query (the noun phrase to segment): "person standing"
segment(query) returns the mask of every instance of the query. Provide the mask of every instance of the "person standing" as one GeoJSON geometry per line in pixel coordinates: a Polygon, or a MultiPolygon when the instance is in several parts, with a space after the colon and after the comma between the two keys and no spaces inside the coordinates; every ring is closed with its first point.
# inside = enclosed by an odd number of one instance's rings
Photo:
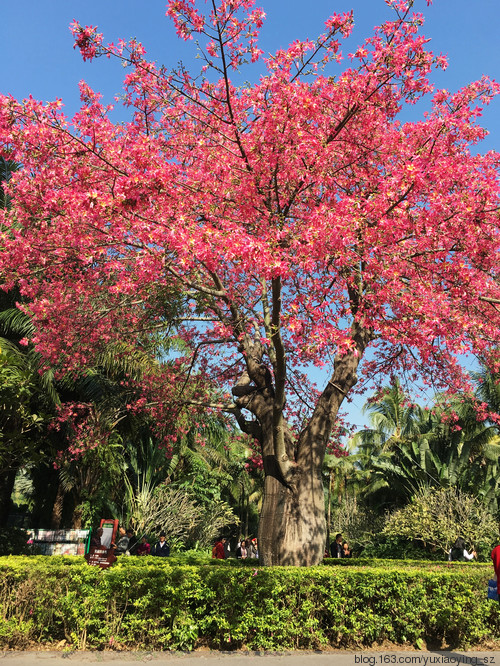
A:
{"type": "Polygon", "coordinates": [[[135,555],[138,544],[138,540],[136,536],[130,528],[127,532],[127,536],[129,536],[128,553],[130,555],[135,555]]]}
{"type": "Polygon", "coordinates": [[[330,550],[332,558],[342,558],[344,555],[344,550],[342,545],[343,539],[342,534],[338,533],[336,536],[335,541],[331,543],[330,550]]]}
{"type": "Polygon", "coordinates": [[[497,582],[497,590],[500,601],[500,545],[497,545],[492,551],[491,556],[493,563],[493,565],[497,582]]]}
{"type": "Polygon", "coordinates": [[[225,550],[224,546],[226,539],[222,538],[218,538],[216,541],[212,550],[212,558],[217,559],[225,559],[225,550]]]}
{"type": "Polygon", "coordinates": [[[239,547],[237,548],[235,553],[237,559],[245,559],[249,556],[246,540],[242,540],[239,547]]]}
{"type": "Polygon", "coordinates": [[[465,541],[463,537],[458,537],[449,552],[449,561],[470,561],[474,559],[477,555],[476,550],[475,552],[474,548],[470,554],[466,549],[466,545],[465,541]]]}
{"type": "Polygon", "coordinates": [[[150,545],[147,540],[147,536],[143,536],[138,546],[137,545],[136,554],[139,556],[145,556],[150,554],[151,550],[150,545]]]}
{"type": "Polygon", "coordinates": [[[151,555],[159,557],[168,557],[170,554],[170,548],[166,540],[166,534],[163,530],[159,536],[159,540],[154,546],[151,551],[151,555]]]}
{"type": "Polygon", "coordinates": [[[248,553],[248,557],[256,559],[258,559],[258,543],[257,538],[252,538],[254,539],[249,540],[248,547],[247,546],[248,553]]]}
{"type": "Polygon", "coordinates": [[[121,526],[119,529],[119,538],[117,544],[111,544],[114,549],[115,555],[123,555],[127,553],[129,546],[129,542],[134,532],[130,529],[126,530],[121,526]]]}

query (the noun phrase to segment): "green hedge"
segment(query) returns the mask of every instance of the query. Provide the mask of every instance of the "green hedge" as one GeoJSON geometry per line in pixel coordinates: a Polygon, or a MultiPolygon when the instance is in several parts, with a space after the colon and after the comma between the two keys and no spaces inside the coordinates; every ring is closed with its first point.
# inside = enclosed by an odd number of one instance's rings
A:
{"type": "Polygon", "coordinates": [[[449,566],[430,563],[422,568],[413,562],[392,562],[387,566],[363,566],[361,562],[304,569],[288,568],[260,568],[246,564],[188,566],[157,558],[122,558],[106,572],[89,566],[78,557],[0,557],[0,647],[21,649],[40,644],[55,646],[63,641],[72,649],[107,649],[190,650],[201,645],[222,650],[245,648],[256,650],[315,649],[327,647],[355,648],[388,641],[393,643],[461,648],[500,638],[499,605],[486,599],[486,583],[492,567],[478,564],[449,566]]]}
{"type": "Polygon", "coordinates": [[[460,568],[466,567],[467,570],[472,567],[479,571],[481,568],[493,575],[493,570],[491,561],[487,564],[474,561],[468,562],[449,562],[446,560],[416,559],[409,559],[401,560],[397,559],[379,558],[360,557],[347,559],[341,558],[323,558],[323,565],[330,566],[353,567],[376,567],[391,568],[403,566],[406,568],[411,567],[415,567],[420,569],[440,571],[444,569],[448,570],[455,567],[460,568]]]}

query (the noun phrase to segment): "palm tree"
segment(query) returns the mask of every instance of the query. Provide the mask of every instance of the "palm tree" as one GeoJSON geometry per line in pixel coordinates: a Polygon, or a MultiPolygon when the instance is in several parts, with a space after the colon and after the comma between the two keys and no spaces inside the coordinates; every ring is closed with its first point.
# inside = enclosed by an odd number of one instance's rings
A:
{"type": "Polygon", "coordinates": [[[51,441],[47,434],[47,427],[59,401],[52,371],[42,371],[40,358],[31,346],[23,347],[18,342],[31,334],[31,323],[28,317],[13,307],[12,300],[17,297],[14,291],[7,293],[0,291],[0,366],[1,370],[0,409],[0,509],[0,525],[6,523],[10,507],[10,500],[16,476],[21,466],[30,463],[41,461],[51,448],[51,441]]]}
{"type": "MultiPolygon", "coordinates": [[[[10,361],[30,379],[31,394],[29,403],[33,414],[32,421],[38,426],[43,443],[33,436],[33,426],[30,432],[18,425],[10,429],[18,434],[19,445],[10,437],[3,448],[0,437],[0,461],[8,461],[8,468],[1,470],[9,483],[2,483],[4,491],[4,521],[6,520],[15,477],[20,467],[28,464],[37,499],[34,520],[57,529],[61,524],[65,505],[74,505],[69,520],[74,527],[81,523],[82,509],[93,498],[96,510],[103,509],[106,503],[111,507],[114,496],[110,489],[115,488],[123,476],[123,466],[121,440],[137,441],[140,430],[148,429],[145,417],[137,415],[127,409],[127,404],[133,401],[134,389],[124,387],[123,378],[137,380],[157,362],[143,350],[124,350],[124,345],[105,350],[95,359],[94,364],[78,374],[69,373],[55,380],[53,369],[41,371],[43,360],[30,343],[22,348],[18,342],[23,339],[30,340],[36,332],[33,323],[28,315],[15,308],[9,298],[0,314],[0,346],[4,351],[4,360],[8,350],[10,361]],[[58,474],[54,474],[51,467],[58,451],[65,450],[71,440],[71,429],[67,424],[57,434],[48,430],[59,406],[72,402],[86,404],[85,416],[93,421],[107,443],[101,450],[90,448],[79,461],[63,458],[58,474]],[[94,480],[100,478],[100,487],[96,488],[94,480]],[[109,444],[108,436],[111,432],[113,445],[109,444]]],[[[7,411],[4,400],[3,415],[7,411]]],[[[18,409],[22,404],[17,400],[18,409]]],[[[2,296],[0,291],[0,308],[2,296]]]]}
{"type": "Polygon", "coordinates": [[[499,508],[497,497],[500,487],[500,478],[498,474],[500,455],[500,438],[496,425],[479,420],[475,400],[467,397],[456,396],[451,399],[439,399],[432,418],[433,422],[428,434],[431,460],[434,467],[434,474],[437,478],[441,487],[455,487],[467,493],[477,496],[491,512],[497,513],[499,508]]]}
{"type": "MultiPolygon", "coordinates": [[[[326,487],[326,502],[327,544],[331,543],[330,529],[332,525],[332,505],[340,506],[346,499],[348,495],[355,496],[360,491],[359,484],[361,477],[357,464],[359,457],[350,450],[347,455],[338,456],[330,454],[326,454],[324,462],[323,469],[324,486],[326,487]]],[[[348,444],[348,448],[352,449],[352,442],[348,444]]]]}
{"type": "MultiPolygon", "coordinates": [[[[478,399],[486,403],[488,412],[493,413],[500,414],[500,373],[495,373],[488,369],[488,368],[485,364],[480,371],[473,376],[477,384],[476,395],[478,399]]],[[[500,424],[496,421],[489,422],[496,427],[500,433],[500,424]]]]}
{"type": "Polygon", "coordinates": [[[363,408],[364,413],[369,412],[370,429],[366,429],[356,434],[355,443],[360,446],[372,447],[384,452],[389,451],[401,442],[414,437],[419,433],[418,423],[420,416],[420,408],[410,403],[408,396],[403,390],[397,378],[392,378],[390,387],[386,388],[376,400],[369,401],[363,408]]]}
{"type": "Polygon", "coordinates": [[[363,410],[368,413],[371,427],[357,433],[353,436],[351,446],[357,450],[355,461],[364,486],[360,493],[372,506],[380,508],[405,503],[421,483],[425,483],[427,474],[428,444],[421,432],[422,410],[418,405],[412,404],[397,378],[393,378],[390,387],[386,388],[376,400],[368,401],[363,410]]]}
{"type": "Polygon", "coordinates": [[[487,508],[494,512],[498,511],[497,497],[500,486],[498,471],[500,451],[500,438],[495,426],[478,421],[476,406],[473,399],[457,396],[453,398],[438,396],[433,410],[411,405],[398,382],[393,382],[380,399],[367,405],[373,427],[355,435],[353,442],[359,446],[357,461],[366,483],[361,495],[379,508],[403,505],[422,487],[455,487],[481,498],[487,508]]]}
{"type": "Polygon", "coordinates": [[[240,435],[225,417],[211,414],[199,415],[198,422],[182,437],[178,438],[177,447],[172,460],[169,476],[174,485],[196,488],[197,497],[209,499],[227,499],[231,504],[238,504],[242,509],[250,500],[250,496],[256,493],[256,478],[247,473],[246,460],[248,454],[245,444],[240,441],[240,435]]]}

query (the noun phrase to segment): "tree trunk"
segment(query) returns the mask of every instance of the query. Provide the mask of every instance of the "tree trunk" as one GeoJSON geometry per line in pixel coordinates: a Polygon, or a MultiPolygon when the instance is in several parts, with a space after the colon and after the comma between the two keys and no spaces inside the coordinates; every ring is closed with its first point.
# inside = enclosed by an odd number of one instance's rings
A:
{"type": "Polygon", "coordinates": [[[289,488],[274,475],[265,475],[264,494],[259,526],[259,551],[262,563],[267,566],[279,565],[310,566],[319,564],[323,559],[326,529],[323,486],[320,470],[296,470],[295,475],[296,484],[289,488]]]}
{"type": "Polygon", "coordinates": [[[81,529],[82,527],[82,510],[81,505],[78,505],[74,508],[71,520],[71,528],[74,529],[81,529]]]}
{"type": "MultiPolygon", "coordinates": [[[[245,420],[240,411],[235,412],[243,431],[259,439],[261,446],[265,476],[263,501],[259,525],[259,557],[265,566],[287,565],[308,566],[320,564],[325,553],[326,525],[322,467],[329,438],[341,404],[357,381],[356,370],[372,333],[356,322],[352,326],[352,339],[356,348],[351,352],[336,356],[332,376],[318,400],[309,421],[296,440],[284,417],[285,397],[284,389],[286,376],[285,358],[278,334],[274,335],[277,362],[273,364],[276,391],[272,381],[273,375],[261,361],[263,356],[259,341],[253,343],[246,334],[241,348],[246,352],[246,369],[232,390],[237,408],[249,410],[256,418],[257,424],[245,420]]],[[[279,330],[279,316],[274,322],[273,331],[279,330]]],[[[272,297],[274,304],[280,299],[272,297]]]]}
{"type": "Polygon", "coordinates": [[[6,527],[11,507],[11,497],[13,490],[16,476],[18,469],[14,468],[0,475],[0,527],[6,527]]]}
{"type": "Polygon", "coordinates": [[[245,527],[244,536],[247,537],[249,533],[249,505],[250,503],[249,498],[247,495],[246,502],[246,506],[245,523],[245,527]]]}
{"type": "Polygon", "coordinates": [[[60,481],[59,481],[56,495],[53,506],[51,517],[50,525],[51,529],[60,529],[62,521],[62,517],[64,501],[65,494],[62,485],[60,481]]]}
{"type": "Polygon", "coordinates": [[[332,472],[330,469],[329,473],[328,486],[328,496],[327,513],[326,536],[326,548],[329,553],[329,547],[331,539],[330,535],[331,515],[332,486],[332,472]]]}

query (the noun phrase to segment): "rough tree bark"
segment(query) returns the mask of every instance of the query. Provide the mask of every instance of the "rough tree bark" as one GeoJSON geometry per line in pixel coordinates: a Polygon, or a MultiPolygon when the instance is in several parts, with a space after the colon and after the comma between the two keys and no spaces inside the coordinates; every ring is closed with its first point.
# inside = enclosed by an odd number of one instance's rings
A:
{"type": "Polygon", "coordinates": [[[60,529],[61,527],[63,512],[65,493],[63,489],[62,483],[58,481],[56,497],[55,498],[52,510],[50,524],[51,529],[60,529]]]}

